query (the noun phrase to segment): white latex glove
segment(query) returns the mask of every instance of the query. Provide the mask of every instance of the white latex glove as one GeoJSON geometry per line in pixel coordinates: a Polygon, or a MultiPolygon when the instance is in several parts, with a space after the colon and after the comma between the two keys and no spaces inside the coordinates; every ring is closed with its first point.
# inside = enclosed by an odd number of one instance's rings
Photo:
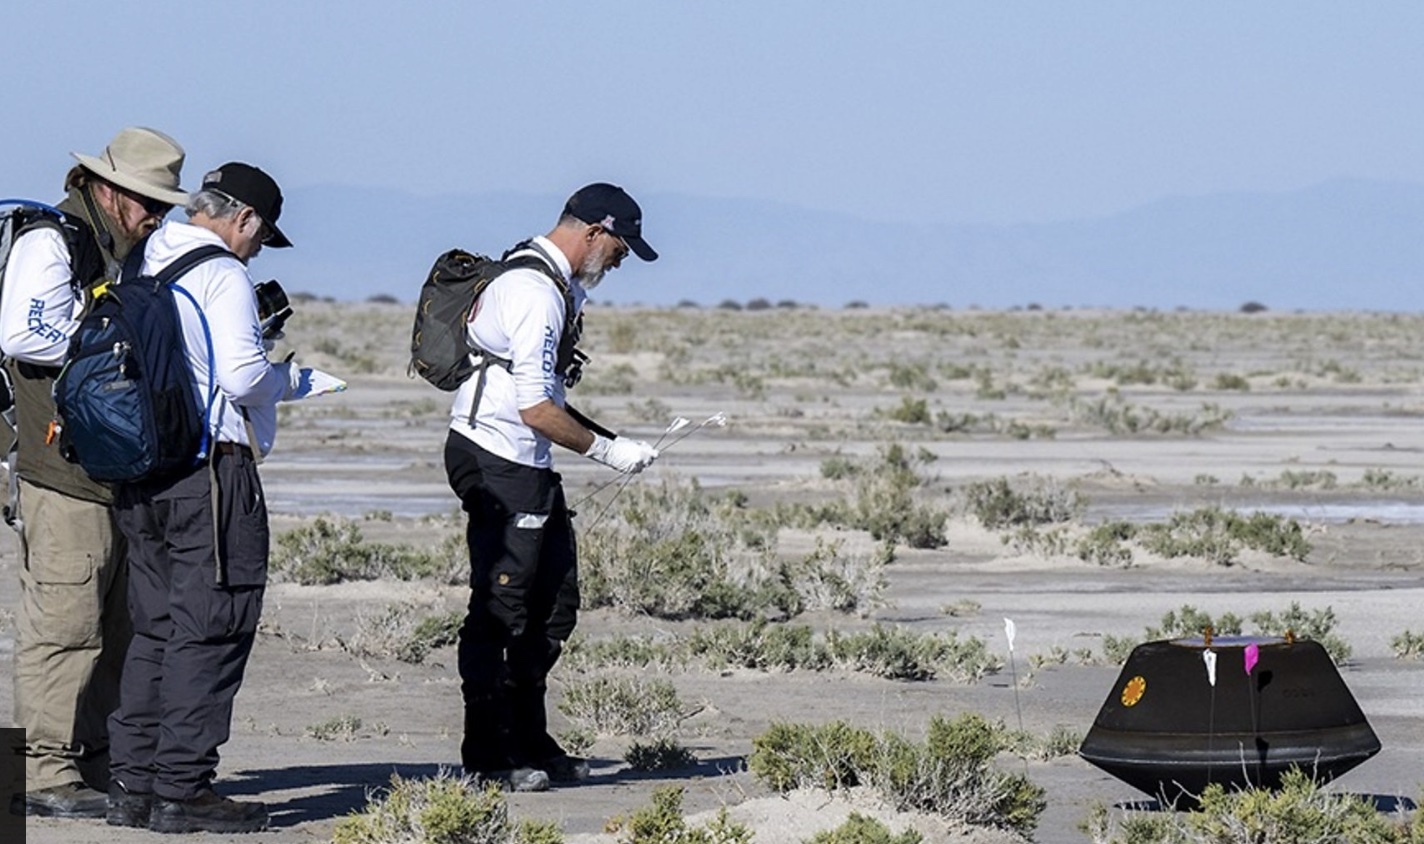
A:
{"type": "Polygon", "coordinates": [[[278,371],[287,382],[287,387],[280,400],[287,400],[293,398],[299,391],[303,383],[304,372],[295,361],[289,359],[278,363],[274,363],[273,368],[278,371]]]}
{"type": "Polygon", "coordinates": [[[610,439],[595,433],[593,443],[585,455],[624,474],[636,474],[649,466],[658,458],[659,452],[649,444],[643,441],[622,438],[610,439]]]}

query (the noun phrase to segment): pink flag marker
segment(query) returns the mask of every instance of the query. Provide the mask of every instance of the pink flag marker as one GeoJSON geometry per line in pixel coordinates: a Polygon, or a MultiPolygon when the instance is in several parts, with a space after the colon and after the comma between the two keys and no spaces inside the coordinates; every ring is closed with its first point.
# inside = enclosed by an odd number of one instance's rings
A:
{"type": "Polygon", "coordinates": [[[1259,648],[1257,644],[1253,643],[1248,645],[1244,649],[1244,666],[1246,674],[1249,676],[1257,663],[1259,659],[1259,648]]]}

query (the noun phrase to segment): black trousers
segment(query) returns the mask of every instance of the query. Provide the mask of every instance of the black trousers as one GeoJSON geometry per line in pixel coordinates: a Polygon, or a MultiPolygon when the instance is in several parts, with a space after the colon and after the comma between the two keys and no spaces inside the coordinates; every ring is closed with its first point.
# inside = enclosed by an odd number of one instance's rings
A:
{"type": "Polygon", "coordinates": [[[218,761],[218,747],[229,739],[233,704],[255,637],[266,583],[269,531],[265,499],[252,455],[244,450],[219,451],[211,464],[168,482],[121,485],[116,491],[115,518],[128,543],[128,601],[135,631],[123,666],[119,706],[110,718],[111,775],[131,791],[150,792],[169,799],[189,799],[210,787],[218,761]]]}
{"type": "Polygon", "coordinates": [[[464,767],[471,772],[488,772],[537,764],[564,752],[547,731],[546,680],[576,624],[579,602],[576,539],[558,473],[514,463],[488,452],[458,433],[450,432],[445,451],[446,473],[468,516],[467,540],[471,559],[470,596],[467,615],[460,631],[458,656],[465,710],[465,732],[461,750],[464,767]]]}

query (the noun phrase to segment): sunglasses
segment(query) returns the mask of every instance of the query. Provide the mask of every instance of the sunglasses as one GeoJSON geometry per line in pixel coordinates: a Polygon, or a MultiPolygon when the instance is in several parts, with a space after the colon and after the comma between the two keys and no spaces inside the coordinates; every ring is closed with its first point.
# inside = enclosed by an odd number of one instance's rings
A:
{"type": "Polygon", "coordinates": [[[142,195],[127,189],[119,188],[120,192],[129,199],[140,205],[147,214],[160,217],[166,216],[174,206],[170,203],[142,195]]]}
{"type": "Polygon", "coordinates": [[[620,261],[629,254],[630,249],[627,243],[624,239],[607,228],[602,228],[602,231],[613,239],[618,246],[620,251],[617,254],[620,261]]]}

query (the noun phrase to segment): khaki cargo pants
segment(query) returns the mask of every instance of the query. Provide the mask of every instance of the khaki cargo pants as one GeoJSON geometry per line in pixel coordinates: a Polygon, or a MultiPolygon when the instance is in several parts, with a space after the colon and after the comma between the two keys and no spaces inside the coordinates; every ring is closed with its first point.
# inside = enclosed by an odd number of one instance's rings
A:
{"type": "Polygon", "coordinates": [[[16,725],[27,730],[26,788],[33,791],[82,780],[97,789],[108,790],[108,714],[117,706],[119,675],[131,635],[127,602],[123,539],[115,527],[109,506],[78,499],[20,480],[19,495],[24,528],[21,538],[21,596],[15,648],[14,701],[16,725]]]}

